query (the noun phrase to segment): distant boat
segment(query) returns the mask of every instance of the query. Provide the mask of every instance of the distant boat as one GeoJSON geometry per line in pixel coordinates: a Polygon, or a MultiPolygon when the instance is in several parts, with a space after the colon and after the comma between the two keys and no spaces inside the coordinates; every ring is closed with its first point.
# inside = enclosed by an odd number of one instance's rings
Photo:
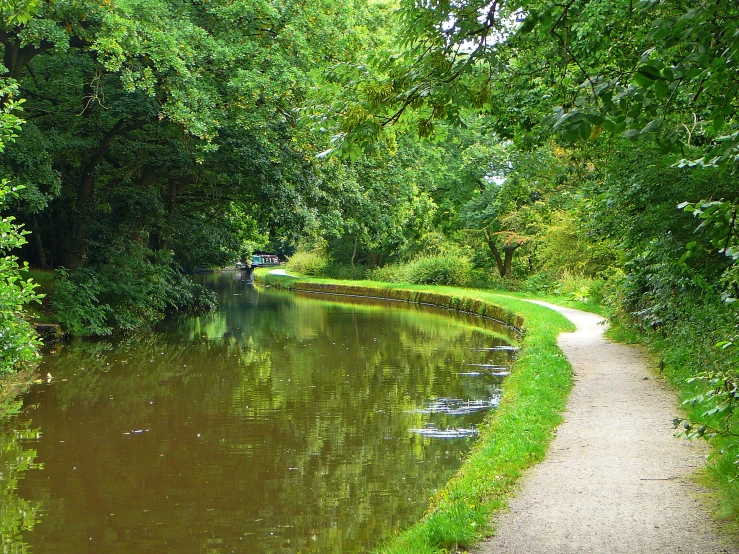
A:
{"type": "Polygon", "coordinates": [[[259,267],[265,267],[276,266],[280,264],[280,260],[278,256],[273,254],[256,254],[252,256],[251,265],[252,268],[259,267]]]}

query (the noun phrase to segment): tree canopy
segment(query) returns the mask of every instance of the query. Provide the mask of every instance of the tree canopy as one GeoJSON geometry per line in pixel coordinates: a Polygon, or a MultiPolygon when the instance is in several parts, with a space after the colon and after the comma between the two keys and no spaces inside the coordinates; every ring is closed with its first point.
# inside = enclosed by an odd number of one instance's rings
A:
{"type": "Polygon", "coordinates": [[[348,61],[373,40],[370,34],[384,18],[384,7],[360,2],[339,6],[330,1],[290,2],[196,2],[107,0],[98,2],[51,1],[4,5],[0,39],[4,55],[4,81],[15,88],[4,93],[2,103],[10,109],[18,96],[24,101],[26,120],[15,143],[8,145],[0,162],[0,173],[11,185],[25,187],[12,206],[13,213],[33,234],[23,256],[38,268],[66,268],[58,277],[68,294],[59,294],[59,313],[73,313],[74,298],[87,298],[86,315],[80,321],[68,321],[79,332],[100,334],[119,328],[132,329],[161,316],[166,310],[192,304],[201,295],[181,270],[225,265],[259,247],[271,248],[270,243],[290,244],[316,219],[334,173],[318,164],[311,129],[301,121],[301,111],[328,66],[340,59],[348,61]],[[146,310],[140,310],[143,299],[155,299],[146,310]]]}

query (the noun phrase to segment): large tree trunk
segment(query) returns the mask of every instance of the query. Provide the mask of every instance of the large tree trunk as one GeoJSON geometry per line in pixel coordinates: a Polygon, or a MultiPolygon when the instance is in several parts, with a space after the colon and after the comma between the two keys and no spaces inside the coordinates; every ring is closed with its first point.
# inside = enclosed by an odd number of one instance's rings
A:
{"type": "Polygon", "coordinates": [[[94,190],[95,176],[97,169],[103,158],[116,136],[119,135],[124,125],[124,120],[120,118],[108,132],[99,145],[82,168],[77,190],[77,196],[75,206],[75,213],[69,247],[63,264],[67,269],[74,270],[83,267],[87,245],[87,236],[86,223],[91,214],[90,206],[94,190]]]}
{"type": "Polygon", "coordinates": [[[492,254],[495,261],[498,272],[501,277],[505,277],[505,268],[504,261],[502,258],[495,242],[495,238],[487,229],[483,231],[488,246],[492,254]]]}
{"type": "Polygon", "coordinates": [[[94,189],[94,178],[97,168],[114,139],[120,132],[124,124],[124,120],[120,118],[108,132],[101,142],[97,149],[93,152],[88,162],[82,168],[78,189],[76,206],[78,211],[82,212],[87,209],[94,189]]]}
{"type": "Polygon", "coordinates": [[[508,244],[502,247],[503,252],[503,256],[501,256],[500,250],[497,245],[494,236],[489,230],[485,229],[483,232],[488,246],[495,260],[497,269],[500,277],[507,279],[512,278],[512,262],[515,250],[522,246],[519,244],[508,244]]]}
{"type": "Polygon", "coordinates": [[[502,276],[507,279],[512,278],[512,273],[511,269],[513,256],[515,251],[518,247],[518,245],[514,246],[510,246],[504,247],[504,270],[502,276]]]}
{"type": "MultiPolygon", "coordinates": [[[[152,240],[152,247],[156,250],[168,250],[174,224],[175,216],[180,205],[180,197],[194,181],[179,181],[169,180],[166,185],[162,190],[162,200],[167,214],[166,225],[152,240]]],[[[188,210],[192,212],[198,210],[188,210]]]]}
{"type": "Polygon", "coordinates": [[[34,214],[31,220],[31,226],[33,242],[36,255],[38,267],[42,269],[47,269],[48,265],[45,251],[38,222],[37,216],[34,214]]]}
{"type": "Polygon", "coordinates": [[[47,41],[42,41],[38,47],[31,44],[20,47],[21,41],[18,37],[0,30],[0,41],[4,46],[4,52],[3,63],[7,70],[4,76],[12,78],[16,80],[20,79],[24,70],[35,56],[43,52],[51,49],[55,45],[47,41]]]}

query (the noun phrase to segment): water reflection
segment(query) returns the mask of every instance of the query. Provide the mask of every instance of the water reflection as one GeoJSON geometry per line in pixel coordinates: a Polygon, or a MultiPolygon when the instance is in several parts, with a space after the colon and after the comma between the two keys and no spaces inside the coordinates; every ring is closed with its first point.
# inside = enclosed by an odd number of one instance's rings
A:
{"type": "Polygon", "coordinates": [[[362,552],[423,514],[430,494],[454,472],[470,443],[468,438],[434,439],[410,431],[416,429],[470,429],[484,417],[484,411],[463,406],[496,405],[502,377],[489,373],[459,376],[473,364],[506,366],[512,352],[488,349],[506,345],[502,329],[481,329],[475,321],[392,304],[382,307],[307,299],[277,291],[254,291],[226,274],[210,278],[222,297],[222,310],[205,316],[177,318],[154,335],[111,342],[78,342],[46,357],[41,372],[53,375],[52,382],[39,384],[27,396],[19,424],[44,429],[35,446],[44,471],[29,471],[19,484],[16,497],[43,504],[44,514],[34,530],[21,535],[34,552],[322,552],[362,552]],[[446,404],[450,409],[429,409],[446,404]]]}
{"type": "Polygon", "coordinates": [[[6,416],[0,416],[0,546],[3,552],[21,554],[29,551],[26,544],[21,539],[23,531],[29,531],[33,528],[40,513],[41,504],[40,500],[28,500],[17,494],[18,484],[30,469],[41,469],[41,465],[36,460],[36,451],[30,447],[40,436],[40,430],[30,427],[29,422],[19,423],[13,415],[19,407],[20,402],[15,402],[14,405],[4,405],[6,416]]]}

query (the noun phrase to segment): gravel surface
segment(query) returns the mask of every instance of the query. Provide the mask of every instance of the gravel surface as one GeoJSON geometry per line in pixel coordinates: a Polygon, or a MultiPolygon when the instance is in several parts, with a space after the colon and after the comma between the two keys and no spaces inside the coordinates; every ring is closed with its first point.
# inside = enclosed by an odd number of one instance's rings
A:
{"type": "Polygon", "coordinates": [[[575,382],[563,423],[558,429],[545,461],[525,474],[517,496],[510,503],[510,510],[498,517],[496,536],[482,545],[479,554],[522,553],[739,553],[736,538],[722,537],[700,501],[701,488],[691,480],[691,474],[705,462],[705,445],[675,438],[672,419],[678,413],[676,396],[661,379],[648,369],[648,358],[638,348],[606,341],[603,336],[604,327],[600,316],[536,302],[561,312],[577,325],[577,332],[559,335],[559,344],[573,367],[575,382]]]}
{"type": "Polygon", "coordinates": [[[293,277],[293,276],[287,273],[285,269],[274,269],[269,271],[270,274],[285,276],[293,277]]]}

